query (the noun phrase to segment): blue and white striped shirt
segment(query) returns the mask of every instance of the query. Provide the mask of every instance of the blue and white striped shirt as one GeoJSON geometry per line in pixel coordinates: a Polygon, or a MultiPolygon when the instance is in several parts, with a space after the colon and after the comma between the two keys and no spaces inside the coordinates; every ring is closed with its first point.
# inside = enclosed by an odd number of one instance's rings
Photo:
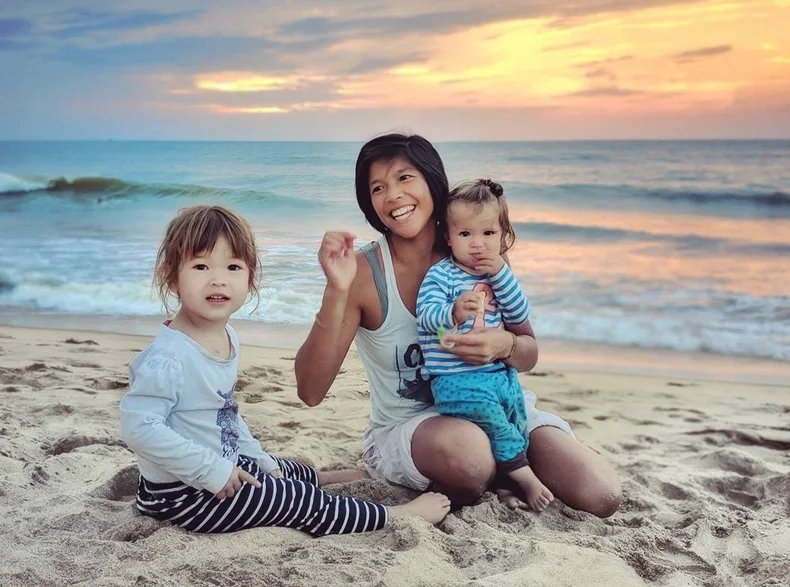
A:
{"type": "MultiPolygon", "coordinates": [[[[502,327],[503,322],[509,325],[521,325],[528,321],[530,305],[515,275],[507,264],[494,276],[474,276],[463,270],[447,257],[430,268],[421,285],[417,300],[418,335],[425,361],[424,372],[433,375],[444,375],[475,370],[492,370],[500,367],[494,363],[483,366],[465,363],[440,345],[438,331],[440,327],[447,329],[453,328],[453,306],[458,296],[469,291],[485,292],[485,327],[490,328],[502,327]]],[[[471,317],[457,328],[459,332],[464,333],[472,329],[477,318],[471,317]]]]}

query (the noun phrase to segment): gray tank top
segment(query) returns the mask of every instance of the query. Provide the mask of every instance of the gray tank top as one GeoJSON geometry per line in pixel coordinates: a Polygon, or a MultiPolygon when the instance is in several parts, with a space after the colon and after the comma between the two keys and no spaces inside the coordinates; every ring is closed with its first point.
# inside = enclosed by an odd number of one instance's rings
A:
{"type": "Polygon", "coordinates": [[[422,373],[424,361],[418,341],[416,317],[406,308],[398,292],[390,250],[386,237],[382,235],[377,242],[382,253],[383,267],[372,243],[361,247],[373,271],[374,280],[381,304],[383,317],[381,326],[375,330],[359,327],[355,336],[356,346],[367,374],[371,402],[370,425],[369,430],[393,424],[414,417],[431,407],[430,378],[422,373]]]}

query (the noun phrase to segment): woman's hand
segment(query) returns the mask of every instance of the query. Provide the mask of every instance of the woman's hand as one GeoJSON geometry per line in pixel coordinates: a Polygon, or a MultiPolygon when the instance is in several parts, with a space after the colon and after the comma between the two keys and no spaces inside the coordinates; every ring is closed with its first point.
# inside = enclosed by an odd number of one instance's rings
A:
{"type": "Polygon", "coordinates": [[[344,291],[348,290],[353,282],[357,271],[357,263],[354,250],[354,242],[355,236],[346,232],[327,232],[324,236],[318,254],[319,262],[327,278],[328,286],[344,291]]]}
{"type": "Polygon", "coordinates": [[[445,335],[444,341],[456,344],[447,350],[465,362],[478,365],[484,365],[506,356],[513,346],[513,336],[510,332],[500,329],[480,329],[461,334],[455,333],[445,335]]]}
{"type": "Polygon", "coordinates": [[[241,488],[244,483],[249,483],[260,489],[261,484],[258,479],[246,471],[236,466],[234,466],[233,470],[228,480],[221,490],[214,495],[219,499],[223,499],[233,497],[241,488]]]}

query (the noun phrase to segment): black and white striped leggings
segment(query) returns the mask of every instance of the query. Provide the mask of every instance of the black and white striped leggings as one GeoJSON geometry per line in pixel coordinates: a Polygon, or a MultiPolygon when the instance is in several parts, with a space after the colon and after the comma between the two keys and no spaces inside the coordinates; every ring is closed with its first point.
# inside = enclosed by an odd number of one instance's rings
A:
{"type": "Polygon", "coordinates": [[[240,455],[236,466],[255,476],[261,483],[260,489],[246,482],[232,498],[218,499],[212,493],[177,482],[155,483],[140,477],[137,496],[137,506],[141,513],[163,521],[167,521],[191,531],[209,533],[231,532],[253,527],[270,526],[288,527],[304,531],[314,536],[363,532],[381,529],[387,523],[388,513],[385,506],[350,497],[329,495],[318,487],[318,473],[312,468],[297,462],[276,458],[284,478],[275,478],[264,473],[253,459],[240,455]]]}

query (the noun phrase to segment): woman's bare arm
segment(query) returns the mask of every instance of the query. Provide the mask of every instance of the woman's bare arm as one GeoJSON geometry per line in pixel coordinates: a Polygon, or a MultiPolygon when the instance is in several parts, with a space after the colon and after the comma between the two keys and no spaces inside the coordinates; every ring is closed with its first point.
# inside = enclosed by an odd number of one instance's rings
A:
{"type": "MultiPolygon", "coordinates": [[[[512,333],[516,338],[516,345],[512,354],[504,361],[509,365],[513,367],[520,372],[525,372],[534,368],[538,361],[538,347],[534,332],[528,320],[527,322],[519,326],[508,327],[508,332],[512,333]]],[[[510,347],[506,353],[502,358],[506,357],[510,351],[510,347]]]]}
{"type": "Polygon", "coordinates": [[[360,323],[361,315],[360,309],[351,298],[349,291],[338,291],[328,286],[325,291],[321,308],[307,338],[297,353],[295,359],[295,372],[297,383],[297,392],[300,399],[309,406],[318,405],[325,397],[339,371],[360,323]]]}
{"type": "Polygon", "coordinates": [[[346,232],[328,232],[324,235],[318,254],[318,258],[327,280],[327,284],[320,309],[310,332],[295,358],[295,369],[298,396],[309,406],[315,406],[324,399],[344,360],[361,320],[361,310],[355,293],[360,289],[359,284],[357,254],[354,250],[354,236],[346,232]]]}

